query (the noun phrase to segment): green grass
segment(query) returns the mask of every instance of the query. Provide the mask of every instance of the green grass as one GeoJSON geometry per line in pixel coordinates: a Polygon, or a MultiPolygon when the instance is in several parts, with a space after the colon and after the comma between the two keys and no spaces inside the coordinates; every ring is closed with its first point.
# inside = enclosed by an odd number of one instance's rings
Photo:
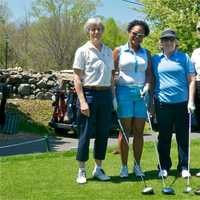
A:
{"type": "Polygon", "coordinates": [[[16,113],[20,120],[19,121],[19,126],[18,131],[28,133],[33,133],[41,135],[52,134],[53,130],[48,126],[48,122],[49,122],[52,116],[53,109],[52,105],[52,101],[48,100],[31,100],[17,99],[19,100],[10,99],[6,106],[7,107],[7,111],[16,113]]]}
{"type": "MultiPolygon", "coordinates": [[[[104,168],[107,174],[111,176],[111,181],[107,182],[100,182],[93,179],[91,175],[94,163],[92,159],[89,160],[87,164],[87,171],[88,183],[84,185],[80,185],[76,184],[75,180],[77,173],[77,163],[75,160],[75,152],[73,151],[61,153],[52,153],[36,154],[16,156],[6,157],[1,157],[0,168],[1,177],[0,182],[0,199],[5,200],[90,200],[88,199],[97,200],[145,200],[162,200],[166,199],[181,200],[196,200],[200,198],[193,193],[185,194],[182,192],[185,187],[185,181],[181,177],[176,178],[176,170],[177,155],[175,141],[172,146],[173,164],[170,175],[165,182],[176,190],[176,195],[172,196],[168,196],[161,194],[162,185],[160,180],[157,177],[157,172],[156,167],[157,163],[153,143],[151,142],[146,142],[145,145],[142,162],[143,169],[145,170],[147,178],[147,185],[152,186],[156,195],[146,196],[140,194],[144,187],[141,181],[136,179],[134,175],[130,174],[129,178],[124,180],[120,179],[118,175],[120,166],[120,160],[119,155],[113,155],[112,152],[113,148],[108,149],[106,160],[104,163],[104,168]]],[[[192,140],[191,157],[191,171],[193,175],[199,170],[199,149],[200,141],[198,140],[192,140]]],[[[200,186],[200,179],[193,176],[191,180],[191,185],[193,189],[200,186]]],[[[129,168],[131,173],[132,164],[133,162],[131,154],[129,157],[129,168]]],[[[92,151],[90,154],[90,159],[92,156],[92,151]]]]}

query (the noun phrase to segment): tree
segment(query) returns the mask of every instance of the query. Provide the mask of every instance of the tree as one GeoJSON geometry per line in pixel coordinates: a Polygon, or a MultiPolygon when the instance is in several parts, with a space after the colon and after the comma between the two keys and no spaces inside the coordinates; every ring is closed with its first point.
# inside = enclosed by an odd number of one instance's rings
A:
{"type": "Polygon", "coordinates": [[[188,0],[140,0],[140,2],[144,4],[144,7],[139,10],[144,12],[146,16],[147,20],[149,20],[151,26],[152,32],[151,36],[149,38],[146,42],[146,44],[151,50],[155,51],[155,44],[158,44],[158,40],[160,32],[164,29],[169,27],[174,29],[177,33],[179,37],[180,43],[179,48],[186,52],[191,53],[194,48],[198,46],[197,38],[195,36],[195,29],[198,19],[200,19],[200,0],[192,0],[194,1],[188,0]]]}
{"type": "Polygon", "coordinates": [[[76,48],[86,40],[86,36],[83,31],[83,25],[88,17],[95,11],[98,0],[94,1],[90,0],[35,0],[32,7],[32,13],[36,20],[32,27],[34,52],[32,54],[33,58],[39,62],[36,64],[42,68],[51,66],[55,66],[54,68],[59,70],[62,69],[71,68],[72,62],[76,48]]]}
{"type": "Polygon", "coordinates": [[[0,24],[6,24],[8,20],[10,15],[10,11],[7,4],[4,0],[0,0],[0,24]]]}
{"type": "Polygon", "coordinates": [[[9,29],[8,25],[8,21],[10,14],[9,8],[8,7],[5,1],[1,0],[0,1],[0,67],[5,66],[5,62],[6,56],[4,55],[8,52],[6,52],[8,47],[7,48],[8,33],[8,29],[9,29]]]}
{"type": "Polygon", "coordinates": [[[105,21],[105,32],[103,36],[103,42],[111,48],[113,49],[118,46],[126,42],[127,40],[127,34],[120,29],[117,25],[113,18],[110,18],[105,21]]]}

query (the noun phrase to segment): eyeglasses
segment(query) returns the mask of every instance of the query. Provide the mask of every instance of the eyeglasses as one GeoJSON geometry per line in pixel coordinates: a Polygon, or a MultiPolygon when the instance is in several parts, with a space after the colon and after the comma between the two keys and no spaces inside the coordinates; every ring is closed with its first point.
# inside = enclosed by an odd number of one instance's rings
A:
{"type": "Polygon", "coordinates": [[[131,32],[132,36],[139,38],[140,36],[140,38],[145,37],[145,34],[141,33],[137,32],[139,33],[135,32],[131,32]]]}
{"type": "Polygon", "coordinates": [[[97,32],[102,32],[102,28],[91,28],[88,30],[92,32],[99,31],[97,32]]]}

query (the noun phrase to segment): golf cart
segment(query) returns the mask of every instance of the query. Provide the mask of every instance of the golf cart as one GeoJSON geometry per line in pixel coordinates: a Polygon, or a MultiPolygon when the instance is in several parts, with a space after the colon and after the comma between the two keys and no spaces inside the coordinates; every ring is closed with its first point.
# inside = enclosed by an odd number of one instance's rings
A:
{"type": "MultiPolygon", "coordinates": [[[[49,123],[49,124],[55,131],[55,133],[60,134],[70,134],[68,133],[73,134],[77,137],[77,123],[76,119],[77,109],[76,105],[77,99],[77,94],[76,94],[73,81],[69,80],[63,80],[60,88],[55,91],[55,94],[52,99],[53,101],[52,105],[53,107],[53,112],[52,117],[49,123]]],[[[112,125],[110,133],[113,134],[113,133],[117,133],[119,131],[116,114],[115,114],[113,110],[112,117],[112,125]]]]}

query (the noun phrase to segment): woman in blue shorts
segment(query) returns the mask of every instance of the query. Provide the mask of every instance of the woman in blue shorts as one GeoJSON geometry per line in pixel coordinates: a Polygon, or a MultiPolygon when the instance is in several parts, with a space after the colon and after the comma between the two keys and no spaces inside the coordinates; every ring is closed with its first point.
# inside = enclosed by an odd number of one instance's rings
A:
{"type": "MultiPolygon", "coordinates": [[[[148,25],[143,21],[135,20],[130,22],[127,29],[128,33],[129,39],[127,43],[119,47],[115,48],[113,54],[114,56],[115,68],[118,73],[116,81],[116,98],[118,107],[117,108],[118,116],[126,133],[128,139],[130,135],[134,135],[133,144],[133,155],[134,157],[133,172],[137,176],[145,176],[140,166],[140,162],[142,154],[143,148],[143,133],[145,124],[146,116],[146,107],[143,96],[147,96],[152,80],[151,63],[150,54],[148,50],[141,47],[141,44],[144,38],[144,37],[148,36],[150,31],[148,25]]],[[[122,167],[121,165],[120,177],[124,178],[128,177],[128,169],[127,165],[128,159],[128,146],[122,136],[120,134],[119,139],[119,144],[121,155],[122,167]]]]}

